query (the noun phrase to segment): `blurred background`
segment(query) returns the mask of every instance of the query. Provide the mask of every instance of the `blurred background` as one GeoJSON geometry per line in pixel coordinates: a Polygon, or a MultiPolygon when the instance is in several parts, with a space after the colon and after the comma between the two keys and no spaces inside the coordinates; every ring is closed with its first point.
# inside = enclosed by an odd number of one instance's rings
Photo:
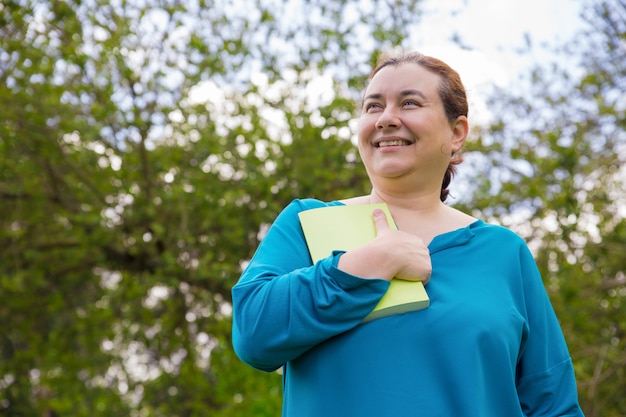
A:
{"type": "Polygon", "coordinates": [[[0,416],[265,417],[280,415],[281,374],[257,372],[240,363],[232,352],[230,290],[274,217],[292,198],[311,197],[329,200],[370,192],[354,143],[359,98],[368,72],[379,55],[398,46],[443,58],[461,73],[470,94],[472,130],[458,177],[453,182],[451,204],[487,221],[508,226],[528,240],[566,335],[576,368],[581,403],[587,417],[626,417],[626,0],[555,0],[522,2],[486,0],[215,0],[100,0],[52,1],[6,0],[0,4],[0,416]]]}

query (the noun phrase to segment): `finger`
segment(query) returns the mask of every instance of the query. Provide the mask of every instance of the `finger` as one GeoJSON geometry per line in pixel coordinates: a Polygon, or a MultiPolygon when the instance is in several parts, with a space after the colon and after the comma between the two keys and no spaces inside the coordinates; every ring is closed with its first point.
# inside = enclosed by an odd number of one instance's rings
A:
{"type": "Polygon", "coordinates": [[[387,217],[383,210],[376,208],[378,209],[374,209],[372,214],[375,227],[377,236],[382,231],[390,229],[388,222],[387,217]]]}

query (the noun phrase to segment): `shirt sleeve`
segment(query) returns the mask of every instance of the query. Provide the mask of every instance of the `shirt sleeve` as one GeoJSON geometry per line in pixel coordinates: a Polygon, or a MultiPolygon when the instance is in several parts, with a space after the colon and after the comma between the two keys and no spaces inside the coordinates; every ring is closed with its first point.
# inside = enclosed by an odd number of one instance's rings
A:
{"type": "Polygon", "coordinates": [[[272,371],[300,355],[317,344],[357,326],[368,313],[373,309],[388,287],[388,281],[381,279],[364,279],[345,273],[336,267],[342,252],[338,251],[312,265],[305,239],[299,222],[298,213],[306,208],[303,200],[295,200],[281,212],[270,228],[236,285],[232,288],[233,304],[233,343],[235,351],[242,361],[258,369],[272,371]]]}
{"type": "Polygon", "coordinates": [[[520,254],[520,259],[527,319],[527,332],[521,348],[517,369],[517,388],[521,406],[526,416],[531,417],[583,417],[579,404],[575,377],[573,367],[561,328],[549,299],[536,264],[527,247],[523,245],[520,254]]]}

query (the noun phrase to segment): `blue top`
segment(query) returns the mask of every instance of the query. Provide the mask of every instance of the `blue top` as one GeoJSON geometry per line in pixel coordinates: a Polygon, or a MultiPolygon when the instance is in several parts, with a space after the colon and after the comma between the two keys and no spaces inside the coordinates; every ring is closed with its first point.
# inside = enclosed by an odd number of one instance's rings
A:
{"type": "Polygon", "coordinates": [[[284,366],[284,417],[382,417],[465,417],[584,416],[579,406],[573,368],[562,332],[547,295],[535,262],[524,241],[508,229],[478,220],[465,228],[436,236],[429,245],[432,262],[432,276],[426,288],[430,298],[430,307],[424,310],[381,318],[361,325],[361,320],[373,309],[388,287],[388,281],[381,279],[362,279],[337,269],[340,251],[312,265],[297,213],[303,210],[342,203],[295,199],[277,218],[233,290],[233,343],[238,356],[249,365],[268,372],[284,366]]]}

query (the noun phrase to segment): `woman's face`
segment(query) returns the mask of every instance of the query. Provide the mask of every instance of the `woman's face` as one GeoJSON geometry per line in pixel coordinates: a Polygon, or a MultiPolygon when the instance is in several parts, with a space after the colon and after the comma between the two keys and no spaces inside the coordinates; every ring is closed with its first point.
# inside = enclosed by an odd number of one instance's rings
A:
{"type": "Polygon", "coordinates": [[[448,120],[438,93],[440,80],[440,76],[429,71],[417,64],[406,63],[396,66],[388,66],[381,69],[371,80],[364,95],[362,113],[359,121],[358,136],[359,152],[370,177],[374,181],[379,178],[403,178],[411,175],[416,180],[440,190],[442,179],[452,154],[460,149],[466,137],[468,128],[467,119],[463,116],[452,122],[448,120]]]}

